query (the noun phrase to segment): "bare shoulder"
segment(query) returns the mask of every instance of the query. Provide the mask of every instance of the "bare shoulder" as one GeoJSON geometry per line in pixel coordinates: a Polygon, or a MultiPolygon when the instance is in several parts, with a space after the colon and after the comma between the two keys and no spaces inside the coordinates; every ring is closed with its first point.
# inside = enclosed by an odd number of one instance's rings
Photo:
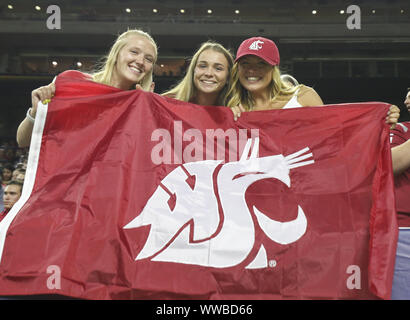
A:
{"type": "Polygon", "coordinates": [[[303,106],[319,106],[324,104],[321,98],[317,92],[311,87],[305,85],[301,85],[299,89],[298,95],[298,99],[299,103],[303,106]]]}
{"type": "Polygon", "coordinates": [[[304,95],[309,94],[316,93],[316,91],[311,87],[301,84],[299,87],[298,97],[300,97],[304,95]]]}

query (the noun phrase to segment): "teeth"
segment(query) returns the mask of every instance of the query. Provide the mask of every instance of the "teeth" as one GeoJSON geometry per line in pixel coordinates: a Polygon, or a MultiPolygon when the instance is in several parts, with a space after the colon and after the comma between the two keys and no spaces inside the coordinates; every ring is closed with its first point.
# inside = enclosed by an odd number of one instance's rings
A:
{"type": "Polygon", "coordinates": [[[131,66],[130,65],[130,69],[136,72],[141,73],[142,73],[142,70],[138,68],[131,66]]]}
{"type": "Polygon", "coordinates": [[[247,77],[247,80],[250,81],[255,81],[259,80],[259,77],[247,77]]]}
{"type": "Polygon", "coordinates": [[[212,81],[203,80],[201,81],[207,84],[213,84],[216,82],[212,81]]]}

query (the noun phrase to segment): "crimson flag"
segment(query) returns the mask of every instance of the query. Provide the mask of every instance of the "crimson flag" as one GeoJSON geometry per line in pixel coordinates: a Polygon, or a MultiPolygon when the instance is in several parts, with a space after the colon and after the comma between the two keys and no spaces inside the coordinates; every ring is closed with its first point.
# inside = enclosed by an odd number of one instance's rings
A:
{"type": "Polygon", "coordinates": [[[47,106],[39,105],[30,150],[28,167],[22,198],[0,223],[0,295],[58,294],[87,299],[357,299],[390,298],[397,239],[397,227],[388,126],[383,122],[389,106],[383,103],[358,103],[243,113],[236,123],[227,107],[206,107],[178,101],[138,90],[124,91],[90,81],[74,71],[62,73],[56,80],[56,95],[47,106]]]}

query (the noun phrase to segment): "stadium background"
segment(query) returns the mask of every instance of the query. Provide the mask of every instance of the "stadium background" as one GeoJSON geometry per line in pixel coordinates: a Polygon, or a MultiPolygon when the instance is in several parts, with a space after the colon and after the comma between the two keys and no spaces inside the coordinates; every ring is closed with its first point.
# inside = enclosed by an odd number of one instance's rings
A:
{"type": "Polygon", "coordinates": [[[210,0],[153,0],[149,1],[105,0],[37,1],[14,0],[1,0],[0,5],[0,137],[14,139],[17,127],[31,103],[31,90],[50,83],[55,75],[67,69],[92,70],[93,66],[106,54],[118,34],[129,28],[140,28],[151,33],[159,46],[159,57],[155,70],[156,93],[161,93],[179,80],[184,73],[190,57],[203,41],[210,39],[220,42],[234,52],[241,41],[248,37],[259,35],[273,39],[277,43],[281,56],[281,70],[294,76],[302,83],[314,87],[326,104],[371,101],[382,101],[398,105],[402,111],[400,121],[408,120],[409,116],[403,105],[406,90],[410,85],[410,2],[405,0],[361,0],[356,1],[324,0],[269,0],[230,0],[226,1],[210,0]],[[49,5],[57,5],[61,10],[61,29],[48,30],[46,23],[50,15],[46,11],[49,5]],[[359,6],[361,13],[361,29],[349,30],[346,23],[350,15],[346,9],[353,4],[359,6]]]}

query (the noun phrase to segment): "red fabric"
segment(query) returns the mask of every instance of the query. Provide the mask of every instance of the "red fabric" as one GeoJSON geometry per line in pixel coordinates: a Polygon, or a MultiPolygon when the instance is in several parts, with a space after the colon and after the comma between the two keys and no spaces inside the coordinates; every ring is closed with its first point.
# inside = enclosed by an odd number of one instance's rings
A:
{"type": "MultiPolygon", "coordinates": [[[[409,198],[410,190],[410,169],[408,169],[396,177],[395,178],[396,203],[398,218],[398,223],[399,227],[410,227],[410,196],[409,198]]],[[[399,145],[405,142],[410,139],[410,122],[404,122],[397,125],[395,129],[391,130],[392,139],[391,140],[391,146],[394,147],[399,145]]]]}
{"type": "MultiPolygon", "coordinates": [[[[36,177],[31,195],[9,226],[0,263],[0,295],[53,293],[90,299],[357,299],[390,298],[398,229],[395,210],[388,126],[383,122],[389,105],[381,103],[365,103],[243,113],[238,121],[234,123],[231,111],[224,107],[202,107],[140,91],[126,91],[63,75],[56,79],[56,94],[49,106],[43,133],[36,177]],[[264,179],[253,184],[246,190],[246,200],[255,228],[254,246],[245,260],[234,266],[222,268],[183,263],[154,261],[150,258],[135,260],[146,243],[151,227],[124,229],[141,211],[167,175],[183,167],[179,164],[154,164],[150,153],[159,142],[151,140],[151,134],[158,128],[167,129],[172,135],[171,143],[174,151],[178,147],[173,134],[175,121],[182,121],[183,132],[195,127],[204,134],[207,129],[233,129],[259,128],[260,145],[259,156],[290,155],[308,146],[313,155],[314,164],[291,169],[289,187],[275,179],[264,179]],[[252,210],[254,206],[276,221],[292,221],[297,214],[297,206],[303,208],[307,221],[306,231],[300,239],[286,245],[270,240],[261,229],[252,210]],[[61,268],[61,288],[49,289],[46,284],[52,274],[46,272],[51,265],[61,268]],[[264,245],[268,267],[253,269],[246,269],[264,245]],[[359,288],[348,288],[350,265],[360,268],[359,288]]],[[[219,220],[214,237],[226,227],[228,222],[218,202],[219,220]]],[[[181,201],[180,194],[169,192],[169,207],[181,201]]],[[[217,179],[221,165],[215,170],[212,187],[216,195],[220,185],[217,179]]],[[[238,224],[238,231],[231,242],[241,241],[244,225],[238,224]]],[[[201,184],[200,177],[190,176],[185,183],[201,184]]],[[[195,221],[191,219],[175,235],[181,235],[184,227],[193,229],[195,221]]],[[[182,141],[183,151],[191,141],[182,141]]],[[[221,256],[234,254],[228,250],[221,256]]]]}
{"type": "Polygon", "coordinates": [[[1,212],[0,213],[0,223],[2,221],[7,214],[9,210],[5,209],[1,212]]]}

